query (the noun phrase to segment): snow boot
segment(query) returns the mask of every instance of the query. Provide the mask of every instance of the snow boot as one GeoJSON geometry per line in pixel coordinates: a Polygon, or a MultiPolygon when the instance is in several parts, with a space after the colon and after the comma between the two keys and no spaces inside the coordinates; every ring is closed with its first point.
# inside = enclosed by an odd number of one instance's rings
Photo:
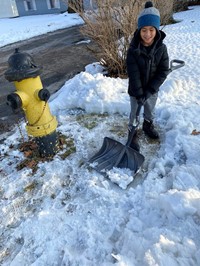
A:
{"type": "Polygon", "coordinates": [[[157,139],[159,138],[159,134],[158,133],[155,129],[153,123],[153,121],[149,121],[144,119],[143,126],[142,128],[146,135],[153,139],[157,139]]]}
{"type": "MultiPolygon", "coordinates": [[[[137,130],[136,130],[134,135],[131,141],[130,146],[130,147],[138,152],[140,151],[140,147],[138,141],[138,134],[137,130]]],[[[128,132],[129,136],[131,133],[131,132],[129,129],[128,132]]]]}

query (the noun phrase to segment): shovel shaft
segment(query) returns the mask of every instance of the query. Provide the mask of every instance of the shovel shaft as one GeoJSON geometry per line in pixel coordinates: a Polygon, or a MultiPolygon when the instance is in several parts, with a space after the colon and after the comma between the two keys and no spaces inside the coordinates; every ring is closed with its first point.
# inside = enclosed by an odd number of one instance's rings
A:
{"type": "Polygon", "coordinates": [[[142,103],[139,103],[137,108],[136,115],[136,125],[132,126],[131,130],[128,136],[128,139],[126,145],[127,146],[129,147],[135,134],[136,130],[137,129],[139,125],[139,120],[140,122],[139,118],[141,109],[143,105],[142,103]]]}

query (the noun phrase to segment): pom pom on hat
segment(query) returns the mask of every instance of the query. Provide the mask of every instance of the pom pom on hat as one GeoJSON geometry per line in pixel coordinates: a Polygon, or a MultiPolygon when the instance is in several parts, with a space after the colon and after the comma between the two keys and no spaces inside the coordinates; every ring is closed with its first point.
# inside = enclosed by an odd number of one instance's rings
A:
{"type": "Polygon", "coordinates": [[[141,12],[138,17],[138,29],[142,29],[140,28],[147,26],[152,26],[159,30],[160,24],[160,15],[159,10],[154,7],[153,8],[153,3],[151,1],[147,1],[145,4],[145,7],[141,12]]]}
{"type": "Polygon", "coordinates": [[[149,1],[145,3],[145,8],[153,7],[153,3],[150,1],[149,1]]]}

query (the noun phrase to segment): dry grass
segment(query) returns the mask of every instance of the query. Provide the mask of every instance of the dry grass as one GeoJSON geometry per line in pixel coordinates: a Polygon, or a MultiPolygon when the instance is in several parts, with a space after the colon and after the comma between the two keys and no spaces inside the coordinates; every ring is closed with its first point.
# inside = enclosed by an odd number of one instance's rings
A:
{"type": "MultiPolygon", "coordinates": [[[[94,41],[98,47],[94,52],[98,61],[107,68],[108,74],[109,76],[120,77],[126,77],[126,61],[127,51],[130,45],[130,41],[137,26],[137,17],[139,12],[144,8],[144,3],[147,1],[135,0],[90,0],[91,10],[80,10],[80,1],[72,1],[69,2],[71,8],[77,12],[81,16],[85,23],[85,25],[82,29],[82,33],[94,41]]],[[[173,13],[173,0],[165,1],[159,0],[155,0],[154,4],[160,11],[162,24],[167,24],[173,13]]]]}

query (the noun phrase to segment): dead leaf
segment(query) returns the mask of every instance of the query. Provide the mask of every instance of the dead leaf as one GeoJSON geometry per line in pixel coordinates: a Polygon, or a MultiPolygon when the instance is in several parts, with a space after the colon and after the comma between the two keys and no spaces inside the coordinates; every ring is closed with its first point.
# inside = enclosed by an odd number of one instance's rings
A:
{"type": "Polygon", "coordinates": [[[24,152],[25,157],[31,157],[33,155],[33,151],[30,150],[28,151],[29,150],[25,151],[24,152]]]}
{"type": "Polygon", "coordinates": [[[195,129],[194,129],[191,134],[192,135],[200,135],[200,131],[198,131],[195,129]]]}

